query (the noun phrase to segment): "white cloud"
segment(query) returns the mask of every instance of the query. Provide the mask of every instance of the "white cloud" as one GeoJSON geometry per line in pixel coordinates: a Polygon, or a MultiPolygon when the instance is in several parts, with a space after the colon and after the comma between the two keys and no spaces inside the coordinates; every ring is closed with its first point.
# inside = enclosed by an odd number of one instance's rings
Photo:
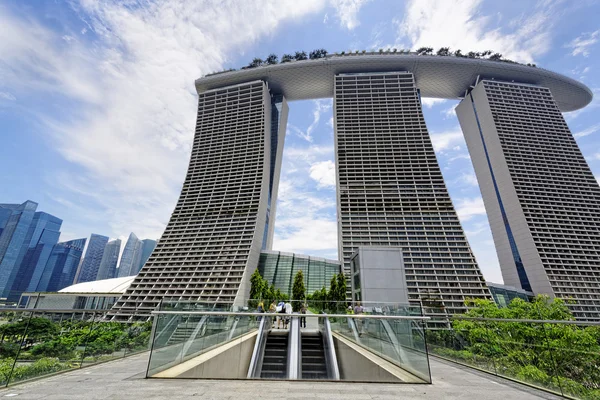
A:
{"type": "Polygon", "coordinates": [[[335,166],[334,161],[328,160],[326,161],[318,162],[311,165],[309,174],[312,179],[315,180],[320,188],[331,187],[336,187],[335,172],[335,166]]]}
{"type": "Polygon", "coordinates": [[[0,91],[0,99],[3,99],[11,101],[16,101],[16,98],[12,93],[0,91]]]}
{"type": "Polygon", "coordinates": [[[309,126],[305,131],[293,125],[288,124],[288,128],[295,132],[297,136],[311,143],[314,141],[313,134],[314,130],[318,125],[320,121],[321,115],[326,112],[332,108],[332,99],[319,99],[317,100],[313,100],[313,120],[309,126]]]}
{"type": "Polygon", "coordinates": [[[348,29],[348,30],[352,30],[361,24],[358,19],[358,14],[362,6],[371,0],[330,0],[332,5],[336,10],[336,15],[340,21],[340,25],[348,29]]]}
{"type": "Polygon", "coordinates": [[[445,103],[446,101],[446,99],[430,98],[421,98],[421,104],[428,108],[431,108],[436,105],[445,103]]]}
{"type": "Polygon", "coordinates": [[[403,20],[398,23],[398,30],[399,40],[407,37],[413,49],[428,45],[436,49],[443,47],[449,47],[453,50],[460,49],[464,51],[478,51],[491,50],[502,53],[507,58],[522,62],[533,62],[535,57],[545,53],[550,47],[550,34],[553,23],[553,2],[539,2],[535,10],[519,19],[512,22],[509,26],[514,31],[508,32],[492,26],[493,19],[483,14],[486,10],[481,7],[482,0],[412,0],[407,3],[406,10],[403,20]]]}
{"type": "Polygon", "coordinates": [[[435,152],[440,152],[451,149],[458,144],[464,144],[464,137],[462,131],[459,129],[455,129],[453,130],[447,131],[439,133],[431,133],[430,135],[435,152]]]}
{"type": "Polygon", "coordinates": [[[573,49],[571,54],[574,56],[581,54],[585,57],[588,57],[590,53],[590,47],[596,43],[600,37],[600,29],[590,33],[584,33],[579,36],[569,43],[566,47],[573,49]]]}
{"type": "Polygon", "coordinates": [[[461,222],[464,222],[469,220],[476,216],[482,215],[486,215],[483,199],[479,195],[478,197],[458,199],[457,203],[456,210],[461,222]]]}
{"type": "Polygon", "coordinates": [[[446,109],[445,109],[441,112],[445,120],[456,116],[455,110],[456,106],[454,105],[450,107],[446,109]]]}
{"type": "Polygon", "coordinates": [[[175,203],[185,172],[193,135],[197,103],[193,81],[204,74],[222,69],[228,54],[241,51],[261,37],[271,34],[286,20],[297,21],[304,16],[322,10],[326,4],[323,0],[221,3],[217,1],[207,4],[178,0],[142,3],[134,7],[121,3],[88,0],[74,5],[88,30],[84,40],[62,40],[63,33],[58,33],[29,17],[20,18],[0,6],[0,53],[2,57],[0,72],[4,84],[15,93],[30,92],[43,99],[50,95],[65,98],[81,106],[63,108],[55,121],[44,115],[36,115],[45,123],[58,151],[69,161],[79,166],[78,175],[86,178],[81,187],[96,194],[88,199],[104,205],[105,219],[114,231],[106,233],[114,237],[133,230],[140,236],[159,237],[175,203]]]}
{"type": "Polygon", "coordinates": [[[582,130],[572,134],[576,138],[581,138],[596,133],[599,129],[600,131],[600,123],[599,123],[582,130]]]}

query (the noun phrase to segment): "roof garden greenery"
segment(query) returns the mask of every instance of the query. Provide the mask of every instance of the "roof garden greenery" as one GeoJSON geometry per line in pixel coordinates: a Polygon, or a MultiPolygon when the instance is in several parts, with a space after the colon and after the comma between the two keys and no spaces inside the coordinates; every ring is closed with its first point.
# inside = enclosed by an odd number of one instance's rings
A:
{"type": "MultiPolygon", "coordinates": [[[[345,56],[384,54],[430,56],[453,57],[465,58],[491,60],[489,61],[503,62],[536,67],[536,64],[528,63],[524,64],[506,58],[500,53],[489,50],[481,52],[473,52],[475,51],[464,52],[459,49],[453,51],[448,47],[443,47],[434,52],[433,47],[421,47],[415,50],[390,48],[386,49],[381,48],[377,51],[371,51],[361,50],[336,52],[330,55],[326,49],[316,49],[307,54],[305,51],[297,51],[292,54],[282,54],[281,59],[275,54],[270,54],[264,59],[256,57],[247,65],[240,68],[243,70],[265,66],[307,60],[311,60],[334,57],[345,56]]],[[[205,75],[209,76],[238,70],[234,68],[231,68],[226,70],[205,75]]]]}

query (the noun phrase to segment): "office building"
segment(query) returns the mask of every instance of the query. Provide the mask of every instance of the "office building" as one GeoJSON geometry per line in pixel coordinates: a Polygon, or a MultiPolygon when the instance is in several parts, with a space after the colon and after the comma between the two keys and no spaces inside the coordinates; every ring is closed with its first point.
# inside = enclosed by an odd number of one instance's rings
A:
{"type": "Polygon", "coordinates": [[[325,288],[329,291],[331,278],[335,275],[341,272],[340,261],[291,253],[272,251],[261,251],[258,267],[259,273],[268,283],[273,285],[291,298],[294,279],[298,271],[302,271],[304,278],[304,285],[306,290],[306,294],[309,295],[320,289],[325,288]]]}
{"type": "Polygon", "coordinates": [[[22,249],[27,248],[28,244],[26,238],[37,208],[37,203],[31,201],[27,201],[19,205],[3,205],[4,212],[3,213],[4,227],[0,239],[0,294],[5,298],[5,292],[10,290],[12,285],[11,276],[14,280],[13,270],[19,267],[24,256],[22,249]],[[10,214],[5,210],[10,210],[10,214]]]}
{"type": "Polygon", "coordinates": [[[499,307],[507,307],[513,300],[518,298],[525,301],[530,301],[534,296],[533,292],[528,291],[518,288],[506,285],[495,283],[490,282],[486,282],[491,294],[494,301],[499,307]]]}
{"type": "Polygon", "coordinates": [[[117,277],[122,277],[136,275],[139,270],[138,268],[141,262],[142,250],[142,243],[132,231],[125,245],[121,258],[117,272],[117,277]]]}
{"type": "Polygon", "coordinates": [[[24,242],[17,261],[18,266],[13,269],[5,290],[4,295],[9,301],[18,301],[22,292],[36,290],[41,278],[50,255],[55,244],[57,244],[60,236],[60,228],[62,224],[62,220],[44,212],[36,212],[26,234],[24,242]]]}
{"type": "Polygon", "coordinates": [[[57,243],[53,248],[42,275],[40,281],[34,290],[38,292],[55,292],[72,284],[85,247],[86,239],[82,238],[64,242],[57,243]]]}
{"type": "Polygon", "coordinates": [[[104,253],[101,260],[96,278],[93,280],[102,280],[115,278],[117,271],[117,267],[118,261],[121,245],[121,239],[117,239],[108,242],[105,248],[104,253]]]}
{"type": "Polygon", "coordinates": [[[147,239],[145,239],[140,242],[142,242],[141,253],[140,261],[136,271],[131,275],[136,275],[142,268],[148,260],[155,248],[157,243],[155,240],[147,239]]]}
{"type": "Polygon", "coordinates": [[[96,280],[106,245],[109,239],[108,237],[96,234],[92,234],[83,260],[79,268],[75,281],[75,283],[87,282],[96,280]]]}
{"type": "MultiPolygon", "coordinates": [[[[362,55],[340,55],[220,73],[197,79],[196,86],[199,98],[196,130],[189,167],[179,200],[164,233],[146,264],[110,313],[115,320],[146,319],[160,301],[192,301],[241,306],[249,296],[249,277],[259,263],[261,249],[270,251],[283,142],[288,110],[287,101],[333,97],[336,161],[339,252],[344,271],[350,276],[350,257],[361,246],[402,248],[409,301],[424,305],[431,315],[465,312],[465,299],[491,297],[463,231],[445,185],[422,114],[420,97],[462,99],[477,81],[483,78],[519,82],[533,82],[539,87],[549,89],[557,99],[550,107],[557,113],[580,109],[591,101],[592,93],[585,85],[551,71],[510,63],[460,57],[442,57],[387,53],[362,55]]],[[[584,185],[590,185],[591,175],[586,172],[584,185]]]]}
{"type": "Polygon", "coordinates": [[[474,165],[492,232],[505,284],[538,294],[544,294],[569,300],[569,307],[578,319],[600,322],[600,188],[566,123],[551,90],[545,86],[483,79],[469,92],[456,109],[474,165]]]}

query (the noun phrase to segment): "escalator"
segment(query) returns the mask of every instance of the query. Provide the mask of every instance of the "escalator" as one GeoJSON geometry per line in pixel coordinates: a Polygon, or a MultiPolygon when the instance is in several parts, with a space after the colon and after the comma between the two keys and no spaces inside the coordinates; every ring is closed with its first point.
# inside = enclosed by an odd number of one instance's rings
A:
{"type": "Polygon", "coordinates": [[[277,379],[283,379],[287,378],[288,334],[286,331],[273,331],[268,334],[265,346],[262,362],[262,367],[260,373],[260,378],[277,379]]]}
{"type": "Polygon", "coordinates": [[[329,379],[326,362],[323,338],[320,333],[306,333],[301,336],[301,342],[302,364],[301,373],[302,379],[329,379]]]}

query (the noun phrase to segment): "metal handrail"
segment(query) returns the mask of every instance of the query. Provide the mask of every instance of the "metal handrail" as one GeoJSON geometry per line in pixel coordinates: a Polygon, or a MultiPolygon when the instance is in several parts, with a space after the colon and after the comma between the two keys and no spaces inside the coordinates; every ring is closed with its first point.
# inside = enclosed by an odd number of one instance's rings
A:
{"type": "MultiPolygon", "coordinates": [[[[422,316],[404,316],[382,315],[352,314],[310,314],[302,314],[303,317],[313,318],[324,317],[366,319],[377,319],[406,320],[430,320],[430,317],[422,316]]],[[[192,315],[227,316],[274,316],[274,313],[234,312],[195,311],[152,311],[151,315],[170,314],[192,315]]],[[[300,314],[291,314],[295,316],[300,314]]]]}
{"type": "Polygon", "coordinates": [[[339,369],[337,361],[337,357],[332,335],[332,331],[329,319],[324,317],[323,322],[323,326],[322,339],[324,343],[324,347],[327,367],[328,373],[328,378],[335,380],[340,380],[340,376],[339,369]]]}
{"type": "Polygon", "coordinates": [[[508,319],[500,318],[470,317],[462,316],[451,316],[451,319],[462,320],[484,321],[497,322],[508,322],[529,323],[552,324],[582,325],[587,326],[600,326],[600,322],[585,321],[563,320],[545,320],[523,319],[516,319],[512,318],[508,319]]]}
{"type": "Polygon", "coordinates": [[[266,338],[273,322],[271,318],[266,317],[261,319],[259,326],[251,359],[247,375],[247,378],[258,378],[262,365],[262,359],[264,354],[264,350],[266,343],[266,338]]]}
{"type": "Polygon", "coordinates": [[[290,325],[288,340],[287,369],[287,379],[295,380],[301,378],[301,359],[302,361],[301,352],[300,325],[298,317],[292,317],[289,323],[290,325]]]}

